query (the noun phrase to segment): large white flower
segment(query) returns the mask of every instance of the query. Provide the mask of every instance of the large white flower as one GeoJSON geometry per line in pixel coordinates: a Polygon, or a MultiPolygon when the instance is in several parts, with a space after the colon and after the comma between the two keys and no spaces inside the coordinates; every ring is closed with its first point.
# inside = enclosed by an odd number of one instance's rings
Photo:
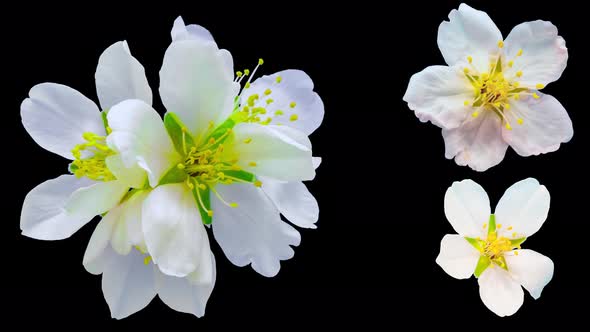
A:
{"type": "Polygon", "coordinates": [[[529,237],[538,231],[547,217],[550,201],[549,191],[536,180],[530,178],[516,183],[507,190],[496,207],[495,214],[491,214],[489,198],[483,188],[471,180],[456,182],[447,190],[444,202],[446,216],[458,235],[452,234],[445,235],[441,242],[440,253],[436,259],[437,264],[441,266],[445,272],[457,279],[466,279],[474,275],[478,278],[481,299],[488,308],[499,316],[508,316],[514,314],[524,302],[523,286],[536,300],[540,297],[542,290],[552,278],[554,267],[552,260],[532,250],[521,249],[521,244],[529,237]]]}
{"type": "MultiPolygon", "coordinates": [[[[118,204],[131,188],[140,188],[144,186],[146,176],[144,171],[138,167],[125,168],[119,155],[107,146],[106,139],[108,128],[105,115],[93,102],[74,89],[56,83],[43,83],[33,87],[21,106],[21,114],[23,125],[34,140],[43,148],[71,160],[70,170],[74,175],[62,175],[39,185],[28,193],[23,204],[20,223],[23,234],[36,239],[53,240],[67,238],[83,226],[95,216],[106,212],[118,204]]],[[[152,95],[145,76],[143,67],[130,53],[125,41],[112,44],[100,57],[95,76],[97,92],[102,109],[107,110],[115,104],[129,98],[139,99],[151,104],[152,95]]]]}
{"type": "Polygon", "coordinates": [[[295,225],[313,228],[318,214],[317,202],[300,181],[313,179],[318,161],[312,158],[310,141],[307,136],[319,126],[323,117],[323,105],[307,75],[300,71],[290,70],[249,82],[256,70],[239,72],[234,80],[232,56],[228,51],[219,49],[206,29],[193,25],[185,26],[179,17],[172,31],[173,42],[166,52],[160,74],[160,94],[168,112],[163,121],[152,107],[140,100],[128,100],[113,107],[107,117],[113,132],[107,139],[110,146],[121,153],[123,161],[128,167],[137,164],[147,171],[150,185],[155,188],[149,195],[143,209],[142,226],[147,250],[162,272],[177,277],[186,277],[196,270],[202,253],[199,240],[207,237],[203,224],[212,224],[214,235],[228,258],[239,267],[249,264],[262,275],[272,276],[279,272],[280,261],[293,257],[292,245],[299,245],[300,233],[280,219],[280,211],[295,225]],[[240,93],[240,82],[247,78],[244,88],[240,93]]]}
{"type": "Polygon", "coordinates": [[[573,136],[572,123],[565,109],[554,97],[538,92],[548,84],[558,79],[567,65],[568,54],[564,39],[558,36],[557,28],[549,22],[538,20],[517,25],[504,41],[499,30],[486,13],[461,4],[458,10],[450,11],[449,20],[440,25],[438,33],[438,45],[448,66],[431,66],[412,76],[403,98],[421,121],[430,121],[441,128],[445,144],[445,156],[460,165],[468,165],[474,170],[483,171],[501,162],[509,144],[521,157],[556,151],[562,143],[568,142],[573,136]]]}

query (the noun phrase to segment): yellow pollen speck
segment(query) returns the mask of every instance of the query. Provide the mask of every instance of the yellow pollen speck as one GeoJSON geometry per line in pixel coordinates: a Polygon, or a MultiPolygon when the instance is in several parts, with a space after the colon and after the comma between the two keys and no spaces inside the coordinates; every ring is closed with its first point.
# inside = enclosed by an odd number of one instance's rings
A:
{"type": "Polygon", "coordinates": [[[252,138],[246,138],[246,140],[245,138],[243,142],[246,144],[249,144],[252,140],[252,138]]]}
{"type": "Polygon", "coordinates": [[[504,109],[510,109],[510,104],[506,103],[504,104],[503,105],[504,109]]]}
{"type": "Polygon", "coordinates": [[[532,96],[534,97],[532,98],[538,99],[541,97],[537,94],[535,93],[534,92],[532,96]]]}
{"type": "Polygon", "coordinates": [[[520,83],[518,82],[513,82],[512,85],[516,88],[518,88],[520,85],[520,83]]]}
{"type": "Polygon", "coordinates": [[[272,104],[270,103],[274,102],[274,100],[270,98],[266,100],[267,105],[268,104],[272,104]]]}
{"type": "Polygon", "coordinates": [[[259,58],[258,63],[258,65],[263,65],[264,61],[262,58],[259,58]]]}
{"type": "Polygon", "coordinates": [[[497,229],[498,229],[502,228],[502,224],[497,224],[497,229]]]}
{"type": "Polygon", "coordinates": [[[149,265],[149,264],[151,260],[151,256],[146,256],[143,261],[144,265],[149,265]]]}
{"type": "Polygon", "coordinates": [[[516,72],[516,76],[519,77],[521,77],[523,74],[523,72],[519,70],[519,71],[516,72]]]}
{"type": "Polygon", "coordinates": [[[247,76],[251,73],[250,72],[249,69],[245,69],[244,71],[244,75],[247,76]]]}
{"type": "Polygon", "coordinates": [[[262,185],[262,182],[258,180],[257,179],[254,183],[254,186],[259,187],[263,186],[262,185]]]}
{"type": "Polygon", "coordinates": [[[276,116],[279,116],[284,114],[282,110],[276,110],[275,113],[276,116]]]}
{"type": "Polygon", "coordinates": [[[290,108],[294,108],[296,106],[296,102],[292,102],[289,104],[290,108]]]}
{"type": "Polygon", "coordinates": [[[209,217],[212,217],[213,215],[213,211],[212,210],[208,210],[207,213],[209,217]]]}
{"type": "Polygon", "coordinates": [[[521,49],[517,52],[517,56],[522,56],[523,52],[523,50],[521,49]]]}
{"type": "Polygon", "coordinates": [[[214,144],[215,142],[215,138],[211,137],[208,142],[210,143],[208,144],[214,144]]]}
{"type": "Polygon", "coordinates": [[[520,99],[520,95],[519,94],[515,94],[514,97],[515,100],[519,100],[520,99]]]}
{"type": "Polygon", "coordinates": [[[277,76],[276,79],[276,83],[280,83],[282,81],[282,77],[281,76],[277,76]]]}
{"type": "Polygon", "coordinates": [[[472,115],[472,117],[476,118],[479,114],[478,112],[473,112],[472,115]]]}
{"type": "Polygon", "coordinates": [[[469,70],[466,66],[464,69],[463,67],[463,72],[467,74],[468,72],[469,74],[469,70]]]}
{"type": "Polygon", "coordinates": [[[250,86],[250,82],[247,82],[245,85],[245,89],[248,89],[250,86]]]}
{"type": "Polygon", "coordinates": [[[518,255],[518,251],[514,251],[514,253],[517,257],[518,255]]]}
{"type": "Polygon", "coordinates": [[[509,231],[513,229],[513,228],[514,227],[510,226],[506,229],[509,231]]]}
{"type": "Polygon", "coordinates": [[[185,168],[185,165],[181,163],[180,162],[177,166],[177,168],[182,170],[183,169],[185,168]]]}
{"type": "Polygon", "coordinates": [[[467,56],[467,59],[470,64],[472,63],[473,59],[471,56],[467,56]]]}
{"type": "Polygon", "coordinates": [[[517,121],[518,124],[521,125],[525,122],[524,121],[522,118],[518,118],[517,121]]]}
{"type": "Polygon", "coordinates": [[[509,123],[506,123],[505,128],[509,130],[512,130],[512,128],[509,123]]]}
{"type": "Polygon", "coordinates": [[[257,165],[257,163],[252,161],[253,162],[249,162],[248,165],[252,167],[256,167],[257,165]]]}
{"type": "Polygon", "coordinates": [[[536,89],[543,89],[544,87],[544,85],[540,83],[539,83],[537,84],[536,85],[536,89]]]}
{"type": "Polygon", "coordinates": [[[470,101],[466,101],[468,100],[464,101],[464,106],[468,106],[470,103],[470,101]]]}
{"type": "Polygon", "coordinates": [[[270,95],[272,92],[272,90],[270,89],[266,89],[264,92],[265,95],[270,95]]]}
{"type": "Polygon", "coordinates": [[[487,224],[485,222],[483,225],[483,229],[486,229],[487,228],[487,224]]]}
{"type": "Polygon", "coordinates": [[[508,67],[512,68],[511,67],[513,66],[514,62],[515,61],[510,60],[508,63],[508,67]]]}
{"type": "Polygon", "coordinates": [[[240,71],[238,71],[237,70],[236,75],[238,78],[243,76],[243,73],[240,71]]]}
{"type": "Polygon", "coordinates": [[[515,232],[514,233],[513,231],[512,236],[514,239],[517,235],[517,233],[515,232]]]}
{"type": "Polygon", "coordinates": [[[498,45],[499,48],[503,48],[504,46],[504,42],[502,41],[498,41],[497,45],[498,45]]]}
{"type": "Polygon", "coordinates": [[[229,207],[236,208],[238,207],[238,204],[234,202],[233,202],[229,204],[231,206],[229,207]]]}
{"type": "Polygon", "coordinates": [[[289,121],[296,121],[298,119],[298,115],[296,114],[292,114],[289,119],[291,120],[289,121]]]}

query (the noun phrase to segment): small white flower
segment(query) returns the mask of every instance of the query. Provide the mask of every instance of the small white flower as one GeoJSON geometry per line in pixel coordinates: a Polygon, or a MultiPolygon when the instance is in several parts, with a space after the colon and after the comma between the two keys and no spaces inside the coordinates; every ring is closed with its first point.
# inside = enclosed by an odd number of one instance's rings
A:
{"type": "Polygon", "coordinates": [[[317,202],[300,181],[313,179],[319,160],[312,158],[310,141],[307,136],[319,126],[323,117],[323,105],[308,76],[301,71],[289,70],[250,81],[263,61],[253,70],[237,72],[234,79],[232,56],[227,50],[219,49],[208,31],[196,25],[186,26],[178,17],[172,31],[173,42],[166,52],[160,74],[160,94],[167,113],[163,122],[153,108],[141,100],[128,100],[114,106],[107,115],[108,122],[113,131],[108,138],[109,146],[121,153],[123,162],[131,167],[137,164],[147,171],[150,184],[154,189],[143,202],[141,223],[147,251],[162,272],[175,277],[189,276],[197,270],[202,256],[201,240],[207,237],[203,224],[212,226],[214,236],[230,261],[239,266],[252,265],[253,269],[265,276],[275,276],[280,268],[280,261],[291,258],[294,253],[290,246],[300,244],[300,233],[279,218],[281,212],[296,225],[313,228],[318,216],[317,202]],[[240,93],[240,83],[244,81],[244,87],[240,93]]]}
{"type": "Polygon", "coordinates": [[[515,313],[523,303],[524,297],[522,286],[536,299],[540,297],[542,290],[552,278],[554,267],[552,260],[532,250],[521,249],[521,244],[529,237],[538,231],[547,217],[550,201],[549,191],[536,180],[531,178],[516,183],[507,190],[497,205],[495,214],[491,214],[489,198],[483,188],[471,180],[456,182],[447,190],[444,203],[446,216],[458,235],[446,234],[441,242],[441,249],[436,261],[448,274],[457,279],[466,279],[474,275],[478,278],[481,299],[488,308],[499,316],[509,316],[515,313]]]}
{"type": "MultiPolygon", "coordinates": [[[[20,223],[23,234],[33,238],[47,240],[56,240],[69,237],[97,215],[105,213],[118,204],[131,188],[142,188],[146,180],[145,172],[139,167],[127,168],[123,166],[120,156],[107,146],[106,139],[108,128],[105,122],[105,113],[100,111],[96,104],[74,89],[56,83],[43,83],[33,87],[21,106],[21,116],[24,127],[34,140],[42,147],[49,151],[71,160],[70,171],[75,175],[62,175],[39,185],[28,193],[23,204],[20,223]]],[[[114,44],[105,50],[99,60],[95,76],[97,92],[103,111],[117,103],[128,98],[140,99],[151,104],[152,95],[142,66],[130,53],[125,41],[114,44]]]]}
{"type": "Polygon", "coordinates": [[[509,144],[521,157],[556,151],[562,143],[568,142],[573,136],[572,123],[565,109],[554,97],[538,92],[543,88],[560,77],[566,66],[568,54],[564,39],[558,36],[557,28],[549,22],[538,20],[517,25],[504,41],[499,30],[486,13],[461,4],[458,10],[453,10],[449,15],[450,21],[441,23],[438,33],[438,45],[448,66],[431,66],[412,76],[403,99],[422,122],[430,121],[441,128],[445,144],[445,158],[454,159],[458,165],[468,165],[474,170],[483,171],[501,162],[509,144]]]}

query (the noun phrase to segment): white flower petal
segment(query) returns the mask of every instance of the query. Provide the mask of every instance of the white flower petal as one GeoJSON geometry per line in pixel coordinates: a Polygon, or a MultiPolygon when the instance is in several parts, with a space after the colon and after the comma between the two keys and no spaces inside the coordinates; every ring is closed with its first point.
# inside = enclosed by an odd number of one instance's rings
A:
{"type": "Polygon", "coordinates": [[[552,23],[545,21],[538,20],[531,22],[526,22],[515,26],[508,36],[505,41],[505,56],[507,60],[514,60],[514,65],[506,70],[506,75],[510,76],[514,74],[518,71],[522,71],[522,76],[518,79],[523,86],[535,87],[538,84],[546,85],[558,79],[566,67],[568,58],[568,51],[565,45],[564,39],[558,35],[557,29],[552,23]],[[522,49],[522,55],[517,57],[517,53],[522,49]]]}
{"type": "Polygon", "coordinates": [[[314,169],[317,169],[320,165],[322,161],[322,158],[320,157],[313,157],[312,160],[313,165],[314,169]]]}
{"type": "Polygon", "coordinates": [[[538,180],[529,178],[518,182],[508,188],[498,203],[495,211],[496,219],[496,223],[504,226],[498,230],[503,236],[512,237],[512,233],[516,233],[516,237],[528,237],[537,232],[545,221],[548,214],[550,203],[550,195],[545,186],[539,184],[538,180]],[[509,226],[513,228],[508,230],[509,226]]]}
{"type": "Polygon", "coordinates": [[[113,132],[108,136],[107,141],[109,145],[120,153],[125,166],[132,167],[137,163],[140,167],[147,171],[150,184],[153,188],[157,185],[160,179],[171,167],[175,167],[181,160],[172,143],[161,119],[157,112],[150,106],[139,100],[128,100],[114,106],[108,114],[109,125],[113,132]]]}
{"type": "Polygon", "coordinates": [[[182,183],[157,186],[144,201],[142,213],[142,227],[147,247],[155,263],[163,273],[173,276],[184,277],[198,268],[203,247],[203,241],[208,241],[206,232],[192,194],[186,185],[182,183]]]}
{"type": "Polygon", "coordinates": [[[190,278],[199,273],[195,272],[184,278],[180,278],[166,275],[162,273],[158,273],[158,294],[161,299],[165,303],[171,308],[177,311],[192,314],[198,317],[204,316],[207,302],[213,290],[216,277],[215,260],[213,254],[209,251],[211,266],[210,268],[212,273],[208,283],[193,283],[190,278]]]}
{"type": "Polygon", "coordinates": [[[517,250],[518,255],[505,255],[505,257],[509,271],[513,278],[523,286],[530,293],[533,298],[538,299],[541,295],[543,289],[553,277],[554,265],[551,259],[532,250],[522,249],[524,250],[517,250]]]}
{"type": "Polygon", "coordinates": [[[447,130],[443,129],[442,133],[445,143],[445,158],[450,159],[455,158],[455,162],[459,165],[463,166],[467,165],[473,169],[482,172],[500,163],[503,159],[508,146],[502,137],[502,129],[500,118],[492,112],[484,109],[478,117],[470,119],[458,128],[447,130]]]}
{"type": "Polygon", "coordinates": [[[315,198],[303,183],[298,181],[290,182],[280,181],[265,177],[258,177],[263,184],[262,189],[275,205],[283,216],[295,225],[304,228],[318,228],[315,224],[319,217],[319,207],[315,198]]]}
{"type": "MultiPolygon", "coordinates": [[[[118,254],[125,255],[129,253],[132,250],[133,246],[138,246],[143,247],[145,243],[141,224],[142,208],[144,200],[148,197],[149,191],[146,190],[135,193],[123,203],[116,208],[120,211],[117,218],[112,237],[112,244],[113,248],[118,254]]],[[[112,209],[109,214],[113,212],[112,209]]]]}
{"type": "Polygon", "coordinates": [[[104,271],[104,267],[116,253],[113,252],[109,245],[111,241],[112,233],[119,215],[120,209],[117,207],[108,212],[97,225],[90,239],[83,258],[83,265],[88,272],[96,275],[100,274],[104,271]]]}
{"type": "Polygon", "coordinates": [[[280,268],[280,261],[293,258],[294,252],[290,245],[297,246],[300,242],[300,234],[292,227],[281,220],[279,212],[268,198],[264,194],[261,189],[249,184],[233,184],[231,185],[217,185],[216,189],[224,200],[237,203],[239,207],[233,208],[228,207],[215,197],[211,198],[211,206],[214,212],[213,231],[215,238],[230,261],[237,266],[244,266],[251,263],[253,269],[262,275],[268,277],[276,276],[280,268]]]}
{"type": "Polygon", "coordinates": [[[127,99],[140,99],[150,105],[152,104],[152,92],[145,75],[145,70],[138,60],[131,55],[128,45],[126,41],[120,41],[112,45],[105,50],[100,57],[95,75],[97,94],[102,108],[106,110],[118,103],[127,99]]]}
{"type": "Polygon", "coordinates": [[[127,255],[116,255],[105,265],[102,280],[102,288],[105,299],[110,309],[112,317],[118,319],[124,318],[146,307],[156,295],[156,282],[153,264],[144,264],[144,257],[139,251],[133,250],[127,255]]]}
{"type": "Polygon", "coordinates": [[[77,179],[74,175],[63,175],[54,179],[45,181],[30,191],[25,198],[23,205],[21,214],[20,225],[23,235],[36,239],[47,240],[57,240],[67,238],[91,220],[93,216],[88,217],[71,215],[66,212],[64,207],[72,194],[81,188],[91,186],[96,183],[86,178],[77,179]]]}
{"type": "Polygon", "coordinates": [[[480,296],[487,308],[496,314],[501,317],[510,316],[517,312],[522,305],[524,300],[524,293],[519,283],[514,280],[506,270],[492,264],[484,271],[478,280],[480,296]]]}
{"type": "Polygon", "coordinates": [[[21,116],[24,127],[36,143],[45,149],[68,159],[74,160],[71,151],[77,144],[84,143],[83,134],[88,131],[100,135],[106,135],[99,109],[92,101],[77,91],[64,85],[52,83],[43,83],[35,86],[29,91],[29,98],[25,99],[21,105],[21,116]]]}
{"type": "MultiPolygon", "coordinates": [[[[539,99],[529,98],[522,100],[512,102],[512,107],[518,114],[522,116],[522,125],[515,124],[511,130],[503,129],[502,134],[505,140],[519,155],[524,156],[536,155],[556,151],[559,147],[561,143],[569,142],[573,135],[573,130],[572,123],[567,112],[557,99],[549,95],[538,93],[541,97],[539,99]]],[[[518,121],[513,114],[507,114],[511,119],[514,124],[518,121]]]]}
{"type": "Polygon", "coordinates": [[[225,157],[229,160],[238,159],[238,165],[245,170],[258,175],[266,176],[285,181],[293,181],[310,180],[314,178],[315,174],[312,159],[311,149],[304,145],[299,143],[287,135],[283,132],[276,130],[270,126],[248,123],[240,123],[234,127],[234,143],[232,147],[227,149],[225,157]]]}
{"type": "Polygon", "coordinates": [[[265,117],[270,117],[273,125],[279,123],[285,126],[292,127],[301,131],[308,136],[319,127],[324,117],[324,106],[322,101],[318,94],[313,91],[314,85],[310,77],[304,72],[300,70],[285,70],[271,75],[265,75],[254,80],[249,88],[242,93],[242,105],[250,95],[258,94],[260,97],[256,103],[256,106],[266,107],[267,113],[265,117]],[[294,114],[298,118],[294,121],[290,120],[294,114]],[[266,99],[272,99],[273,103],[267,104],[266,99]],[[281,82],[277,84],[277,77],[281,76],[281,82]],[[267,89],[271,92],[269,95],[264,94],[267,89]],[[294,108],[290,106],[292,102],[295,102],[294,108]],[[281,111],[277,115],[276,111],[281,111]]]}
{"type": "Polygon", "coordinates": [[[410,109],[414,111],[417,117],[423,122],[430,121],[441,128],[450,129],[458,127],[466,118],[472,112],[469,106],[464,105],[465,101],[472,101],[474,96],[474,91],[461,69],[457,67],[437,66],[431,66],[418,73],[414,74],[411,78],[404,96],[403,100],[407,102],[410,109]]]}
{"type": "Polygon", "coordinates": [[[487,71],[488,67],[489,55],[497,54],[499,50],[498,46],[498,42],[502,40],[502,35],[494,23],[486,13],[482,11],[476,10],[465,4],[461,4],[458,10],[452,10],[449,15],[450,22],[443,21],[439,27],[437,40],[439,48],[447,64],[451,66],[466,60],[467,56],[473,56],[473,64],[481,71],[487,71]]]}
{"type": "Polygon", "coordinates": [[[233,110],[234,106],[234,99],[239,90],[239,85],[233,81],[233,67],[228,66],[226,54],[218,49],[214,43],[191,39],[175,42],[170,45],[165,54],[162,67],[160,71],[160,93],[162,101],[168,112],[174,112],[187,127],[194,136],[201,134],[207,129],[211,122],[217,125],[224,121],[233,110]]]}
{"type": "Polygon", "coordinates": [[[78,189],[70,196],[66,203],[64,208],[70,215],[88,219],[89,220],[95,216],[106,212],[119,203],[119,202],[128,191],[129,189],[126,184],[118,180],[112,180],[114,181],[102,182],[98,182],[90,186],[78,189]]]}
{"type": "Polygon", "coordinates": [[[140,167],[136,164],[130,167],[126,167],[124,163],[120,154],[117,154],[107,157],[105,161],[108,169],[112,172],[116,179],[121,181],[131,188],[143,188],[146,183],[147,179],[147,173],[140,167]]]}
{"type": "Polygon", "coordinates": [[[448,189],[445,195],[444,202],[445,215],[457,233],[464,237],[485,237],[487,229],[482,226],[489,221],[491,212],[489,199],[487,194],[481,186],[472,180],[464,180],[459,182],[455,182],[448,189]]]}
{"type": "Polygon", "coordinates": [[[174,22],[173,27],[171,31],[171,36],[173,41],[178,41],[190,39],[197,39],[197,40],[213,42],[214,44],[214,38],[208,30],[201,26],[193,24],[186,26],[181,16],[179,16],[174,22]]]}
{"type": "Polygon", "coordinates": [[[436,263],[448,274],[453,277],[459,279],[465,279],[469,278],[473,275],[479,259],[480,257],[480,253],[460,235],[451,234],[447,234],[442,239],[440,248],[440,252],[436,259],[436,263]]]}

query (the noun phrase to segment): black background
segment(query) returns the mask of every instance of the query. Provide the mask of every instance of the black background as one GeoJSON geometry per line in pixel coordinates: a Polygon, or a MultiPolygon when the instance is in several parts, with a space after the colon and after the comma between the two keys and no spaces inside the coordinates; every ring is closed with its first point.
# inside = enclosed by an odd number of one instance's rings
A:
{"type": "Polygon", "coordinates": [[[2,271],[2,320],[28,327],[84,329],[105,325],[126,330],[157,326],[198,330],[231,327],[242,330],[333,327],[355,324],[393,329],[409,325],[476,329],[544,326],[550,322],[571,325],[580,322],[587,310],[588,266],[587,162],[588,142],[588,28],[583,9],[576,2],[560,1],[547,6],[538,2],[470,1],[471,6],[488,12],[505,37],[515,24],[540,19],[552,21],[566,41],[570,58],[562,78],[545,89],[566,107],[574,124],[574,138],[554,153],[524,159],[509,149],[502,164],[480,174],[444,158],[444,146],[439,127],[420,123],[401,99],[411,75],[430,65],[445,64],[436,44],[437,27],[460,2],[451,1],[392,3],[390,9],[365,2],[327,5],[279,2],[268,4],[244,2],[238,5],[192,1],[183,5],[167,2],[156,5],[143,2],[133,6],[100,2],[94,5],[44,5],[28,4],[3,9],[2,32],[3,93],[3,170],[2,271]],[[316,179],[307,185],[319,201],[321,212],[317,230],[301,230],[302,240],[293,259],[282,263],[279,276],[269,279],[256,274],[250,267],[238,268],[227,261],[215,241],[211,242],[217,257],[218,279],[203,319],[170,310],[157,298],[145,309],[120,322],[112,319],[100,288],[100,277],[85,272],[81,260],[96,220],[67,240],[49,242],[30,239],[20,235],[19,214],[26,193],[40,183],[66,172],[67,161],[38,147],[23,129],[18,108],[32,86],[47,81],[69,85],[96,101],[94,73],[100,52],[116,41],[127,40],[134,56],[142,62],[153,90],[156,109],[164,111],[156,92],[162,57],[170,41],[170,29],[176,16],[210,29],[219,46],[231,50],[236,68],[252,67],[260,56],[265,59],[263,74],[298,67],[310,74],[325,105],[326,115],[322,126],[311,136],[315,154],[324,158],[316,179]],[[552,201],[547,223],[524,246],[549,256],[555,262],[555,275],[537,302],[526,293],[524,306],[512,317],[498,319],[480,301],[476,279],[454,280],[434,263],[443,234],[454,232],[443,214],[443,194],[453,181],[471,178],[486,188],[494,206],[506,188],[525,177],[535,177],[550,190],[552,201]]]}

